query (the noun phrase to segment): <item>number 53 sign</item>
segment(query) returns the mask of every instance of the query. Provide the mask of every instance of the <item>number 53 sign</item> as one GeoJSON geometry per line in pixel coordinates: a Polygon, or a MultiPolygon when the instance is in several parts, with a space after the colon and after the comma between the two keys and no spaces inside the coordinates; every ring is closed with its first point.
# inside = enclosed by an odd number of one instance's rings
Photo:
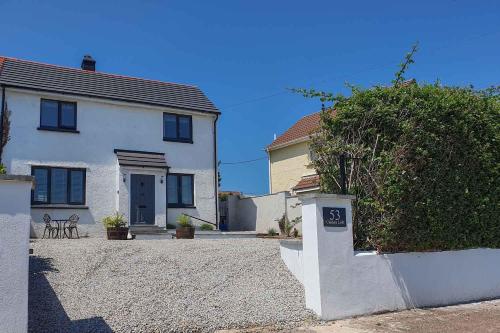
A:
{"type": "Polygon", "coordinates": [[[323,220],[324,226],[333,227],[346,227],[346,212],[345,208],[327,207],[323,207],[323,220]]]}

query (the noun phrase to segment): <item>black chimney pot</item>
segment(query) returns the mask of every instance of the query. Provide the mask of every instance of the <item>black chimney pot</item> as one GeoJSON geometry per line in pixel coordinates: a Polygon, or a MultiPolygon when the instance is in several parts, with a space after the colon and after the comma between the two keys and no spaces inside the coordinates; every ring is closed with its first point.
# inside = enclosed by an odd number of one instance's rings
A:
{"type": "Polygon", "coordinates": [[[95,67],[96,61],[89,55],[85,55],[83,58],[81,65],[81,68],[82,70],[95,71],[95,67]]]}

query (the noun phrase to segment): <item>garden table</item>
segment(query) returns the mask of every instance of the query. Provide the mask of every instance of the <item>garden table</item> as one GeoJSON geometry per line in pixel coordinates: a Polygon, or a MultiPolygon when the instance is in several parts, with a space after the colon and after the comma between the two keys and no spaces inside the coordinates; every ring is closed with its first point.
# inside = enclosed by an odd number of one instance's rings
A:
{"type": "Polygon", "coordinates": [[[62,233],[64,232],[63,227],[64,223],[68,221],[68,219],[52,219],[51,221],[57,224],[57,230],[58,230],[57,234],[57,238],[61,239],[63,238],[62,233]]]}

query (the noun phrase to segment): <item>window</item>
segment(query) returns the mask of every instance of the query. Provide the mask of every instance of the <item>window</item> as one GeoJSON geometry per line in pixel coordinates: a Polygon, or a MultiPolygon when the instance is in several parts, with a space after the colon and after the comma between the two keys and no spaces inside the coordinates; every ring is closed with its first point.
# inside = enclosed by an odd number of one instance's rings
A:
{"type": "Polygon", "coordinates": [[[32,191],[32,205],[43,204],[54,204],[81,205],[85,205],[85,188],[86,176],[85,169],[66,168],[38,166],[32,168],[32,174],[35,178],[35,187],[32,191]]]}
{"type": "Polygon", "coordinates": [[[192,117],[190,116],[165,113],[163,115],[163,136],[165,141],[171,141],[193,143],[192,134],[192,117]]]}
{"type": "Polygon", "coordinates": [[[43,99],[41,101],[40,121],[40,125],[39,129],[50,130],[76,131],[77,118],[76,103],[72,102],[67,102],[43,99]]]}
{"type": "Polygon", "coordinates": [[[167,195],[168,207],[194,207],[194,175],[186,174],[168,174],[167,181],[167,195]]]}

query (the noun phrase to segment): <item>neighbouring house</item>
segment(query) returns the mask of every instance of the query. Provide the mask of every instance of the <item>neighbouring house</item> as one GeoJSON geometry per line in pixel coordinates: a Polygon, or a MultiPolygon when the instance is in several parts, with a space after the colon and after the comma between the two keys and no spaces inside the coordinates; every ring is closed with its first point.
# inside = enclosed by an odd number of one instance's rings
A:
{"type": "MultiPolygon", "coordinates": [[[[296,194],[319,190],[319,177],[311,164],[312,159],[310,147],[311,135],[320,125],[320,112],[303,117],[280,136],[275,139],[266,149],[269,163],[269,194],[258,196],[244,196],[239,193],[226,192],[220,206],[221,218],[230,230],[249,230],[264,234],[271,228],[278,230],[278,219],[284,215],[291,221],[301,216],[301,207],[296,194]]],[[[295,226],[301,232],[301,223],[295,226]]]]}
{"type": "MultiPolygon", "coordinates": [[[[1,116],[10,118],[10,140],[0,156],[9,173],[35,176],[35,182],[31,202],[32,232],[39,236],[44,227],[42,217],[47,213],[54,218],[66,218],[73,214],[80,215],[80,233],[99,234],[104,232],[101,222],[104,217],[119,212],[125,215],[131,226],[150,226],[164,228],[167,222],[174,223],[179,214],[184,213],[214,223],[218,220],[216,125],[220,112],[197,86],[148,80],[95,71],[95,61],[89,56],[84,56],[80,69],[58,66],[0,56],[1,116]]],[[[194,224],[204,223],[193,219],[194,224]]]]}
{"type": "Polygon", "coordinates": [[[272,194],[284,191],[295,193],[311,191],[315,191],[319,189],[319,177],[311,164],[312,158],[312,153],[310,149],[311,135],[320,125],[320,112],[303,117],[281,135],[274,140],[266,149],[268,154],[269,166],[269,191],[272,194]]]}

